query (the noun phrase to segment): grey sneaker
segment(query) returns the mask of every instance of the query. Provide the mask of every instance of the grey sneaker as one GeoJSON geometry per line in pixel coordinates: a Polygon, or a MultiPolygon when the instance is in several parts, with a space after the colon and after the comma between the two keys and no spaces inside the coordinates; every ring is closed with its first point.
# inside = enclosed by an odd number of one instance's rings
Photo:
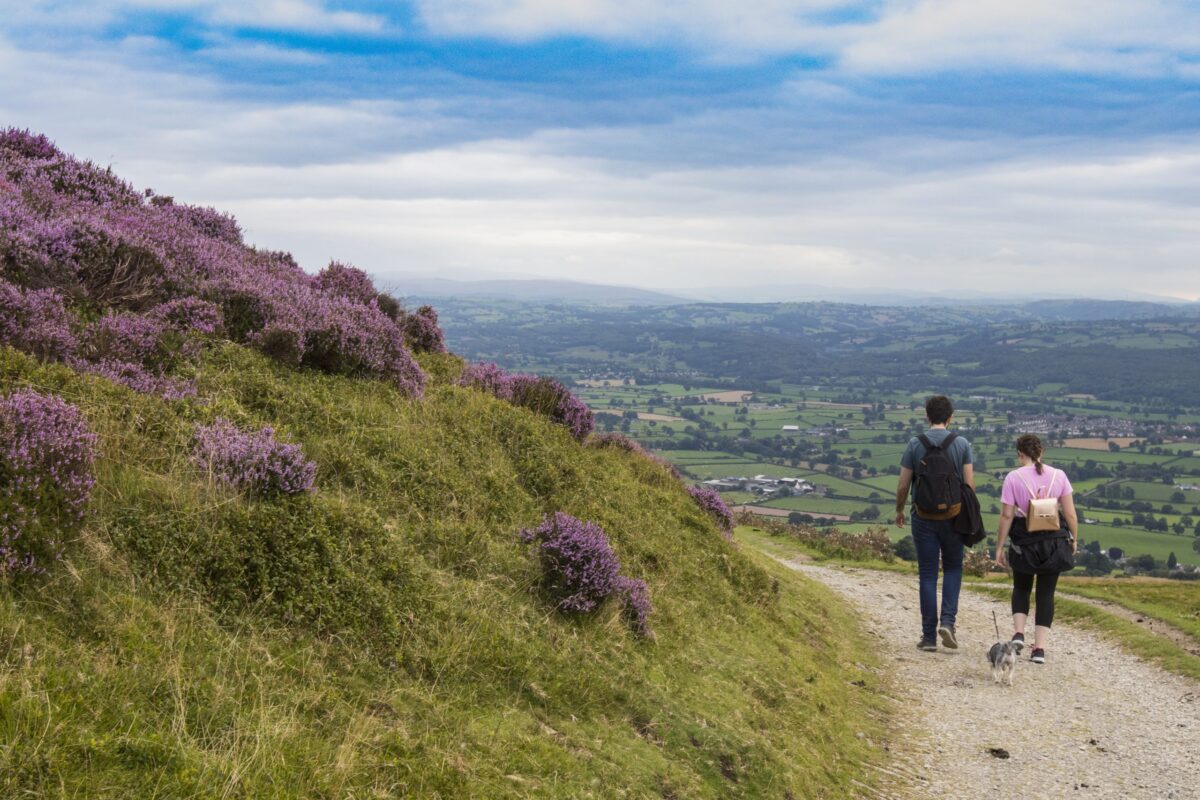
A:
{"type": "Polygon", "coordinates": [[[922,638],[917,645],[918,649],[925,651],[937,651],[937,644],[934,639],[922,638]]]}
{"type": "Polygon", "coordinates": [[[958,649],[958,643],[954,626],[941,625],[938,629],[938,633],[941,639],[942,645],[950,649],[958,649]]]}

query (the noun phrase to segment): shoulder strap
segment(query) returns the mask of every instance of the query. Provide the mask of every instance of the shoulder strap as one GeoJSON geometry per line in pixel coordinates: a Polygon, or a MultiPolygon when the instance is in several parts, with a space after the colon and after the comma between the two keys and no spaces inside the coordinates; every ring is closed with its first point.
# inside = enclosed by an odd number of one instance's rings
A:
{"type": "Polygon", "coordinates": [[[958,438],[958,433],[951,431],[943,440],[940,446],[942,449],[948,448],[955,439],[958,438]]]}
{"type": "Polygon", "coordinates": [[[1052,477],[1050,483],[1045,487],[1046,493],[1046,498],[1040,498],[1037,491],[1024,479],[1019,470],[1013,471],[1020,482],[1023,483],[1030,495],[1031,499],[1049,499],[1051,490],[1055,482],[1060,471],[1050,467],[1052,471],[1052,477]]]}
{"type": "Polygon", "coordinates": [[[1036,498],[1037,494],[1033,488],[1024,478],[1020,473],[1020,468],[1012,473],[1025,487],[1029,493],[1031,498],[1036,498]]]}
{"type": "Polygon", "coordinates": [[[937,446],[933,444],[926,434],[922,433],[916,437],[922,444],[927,450],[937,449],[937,446]]]}

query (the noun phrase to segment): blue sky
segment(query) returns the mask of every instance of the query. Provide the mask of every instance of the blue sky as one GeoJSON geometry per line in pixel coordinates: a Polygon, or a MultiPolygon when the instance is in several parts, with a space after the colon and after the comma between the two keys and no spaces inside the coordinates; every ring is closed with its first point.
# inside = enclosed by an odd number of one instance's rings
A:
{"type": "Polygon", "coordinates": [[[0,122],[44,131],[70,151],[113,166],[137,184],[235,212],[254,243],[291,250],[312,270],[332,257],[351,260],[403,291],[404,276],[543,277],[702,291],[750,283],[766,298],[808,285],[970,294],[1200,295],[1200,4],[1176,1],[1048,0],[801,0],[634,2],[627,0],[418,0],[414,3],[216,0],[0,0],[0,122]]]}

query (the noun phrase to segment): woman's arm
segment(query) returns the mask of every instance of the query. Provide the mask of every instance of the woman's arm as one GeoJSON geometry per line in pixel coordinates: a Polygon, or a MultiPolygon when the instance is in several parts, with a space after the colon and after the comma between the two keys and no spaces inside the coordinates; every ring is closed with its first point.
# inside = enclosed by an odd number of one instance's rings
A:
{"type": "Polygon", "coordinates": [[[1059,499],[1062,511],[1072,538],[1073,551],[1077,551],[1079,538],[1078,533],[1078,518],[1072,494],[1064,494],[1059,499]]]}
{"type": "Polygon", "coordinates": [[[995,562],[1002,567],[1007,567],[1007,555],[1005,549],[1006,541],[1012,525],[1015,512],[1015,505],[1004,503],[1001,508],[1001,514],[997,538],[995,562]]]}

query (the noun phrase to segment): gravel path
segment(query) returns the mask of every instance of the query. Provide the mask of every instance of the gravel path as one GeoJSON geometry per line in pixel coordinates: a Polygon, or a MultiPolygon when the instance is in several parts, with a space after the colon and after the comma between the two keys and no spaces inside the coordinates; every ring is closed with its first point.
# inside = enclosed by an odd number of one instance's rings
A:
{"type": "Polygon", "coordinates": [[[1007,604],[963,590],[957,626],[960,650],[925,653],[916,649],[920,623],[916,577],[884,572],[783,562],[840,592],[863,613],[868,632],[877,639],[885,664],[892,663],[902,718],[909,717],[891,745],[897,762],[887,771],[895,788],[886,796],[928,798],[1145,798],[1149,800],[1184,800],[1200,798],[1200,684],[1168,673],[1121,650],[1095,634],[1061,624],[1055,626],[1043,667],[1023,659],[1017,666],[1013,688],[992,684],[985,653],[996,639],[991,613],[995,609],[1006,637],[1007,604]],[[989,749],[1002,748],[1010,757],[998,759],[989,749]]]}

